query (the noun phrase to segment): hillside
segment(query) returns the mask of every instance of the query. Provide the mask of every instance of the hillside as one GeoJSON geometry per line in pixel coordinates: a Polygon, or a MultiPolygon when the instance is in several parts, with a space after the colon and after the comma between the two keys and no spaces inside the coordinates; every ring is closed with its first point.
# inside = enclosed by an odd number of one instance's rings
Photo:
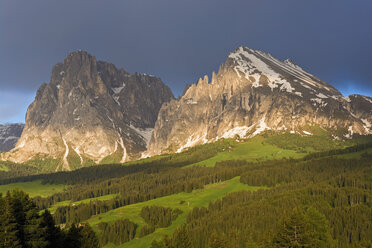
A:
{"type": "MultiPolygon", "coordinates": [[[[274,242],[282,221],[296,209],[304,216],[318,216],[322,222],[313,225],[324,225],[326,238],[325,242],[333,243],[337,247],[348,247],[363,246],[372,242],[370,229],[371,203],[372,196],[371,137],[363,136],[342,142],[320,134],[311,136],[286,133],[277,133],[270,131],[249,139],[224,140],[191,148],[184,152],[159,156],[128,163],[123,165],[106,165],[90,167],[70,172],[63,172],[9,179],[12,165],[9,171],[1,174],[3,183],[12,180],[12,187],[25,185],[25,181],[30,181],[36,188],[46,183],[50,189],[64,185],[65,191],[48,193],[32,199],[40,209],[50,208],[57,224],[69,226],[74,223],[90,223],[103,247],[165,247],[160,245],[169,242],[176,244],[184,233],[194,247],[207,247],[216,232],[220,234],[221,242],[226,242],[233,247],[245,247],[246,243],[253,247],[262,247],[274,242]],[[163,217],[155,212],[152,218],[167,218],[166,210],[180,212],[163,227],[153,227],[147,223],[142,214],[144,207],[154,208],[152,206],[165,210],[163,217]],[[130,230],[125,228],[132,228],[127,239],[118,241],[119,234],[130,230]]],[[[24,186],[23,189],[35,195],[35,191],[24,186]]]]}

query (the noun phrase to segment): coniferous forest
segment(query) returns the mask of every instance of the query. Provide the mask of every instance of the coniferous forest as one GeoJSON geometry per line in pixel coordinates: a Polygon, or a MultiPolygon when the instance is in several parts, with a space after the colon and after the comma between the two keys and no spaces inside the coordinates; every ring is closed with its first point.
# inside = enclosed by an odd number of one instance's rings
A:
{"type": "Polygon", "coordinates": [[[299,159],[288,158],[257,161],[235,160],[223,160],[216,162],[214,168],[202,165],[194,166],[184,166],[207,159],[228,148],[231,144],[227,142],[220,142],[190,149],[186,152],[167,156],[148,161],[144,160],[126,166],[118,165],[106,165],[85,168],[71,172],[61,172],[52,174],[11,177],[4,172],[2,179],[2,183],[41,180],[45,184],[63,183],[67,185],[64,191],[45,197],[38,196],[31,198],[23,192],[16,190],[0,196],[0,234],[2,247],[100,247],[111,245],[120,247],[133,240],[147,237],[158,230],[168,227],[179,218],[183,211],[177,208],[153,205],[143,206],[137,217],[141,220],[124,218],[111,221],[102,217],[98,224],[89,225],[90,218],[103,216],[119,208],[181,193],[190,193],[238,177],[241,184],[258,187],[255,191],[245,190],[230,193],[201,207],[193,207],[187,213],[185,221],[176,228],[173,232],[153,239],[148,247],[212,247],[229,247],[233,248],[256,247],[372,247],[372,156],[369,152],[369,144],[352,146],[347,148],[314,153],[299,159]],[[79,204],[57,205],[66,201],[84,201],[79,204]],[[99,200],[99,196],[115,195],[111,198],[99,200]],[[360,156],[341,157],[361,152],[360,156]],[[53,212],[48,211],[55,205],[53,212]]]}

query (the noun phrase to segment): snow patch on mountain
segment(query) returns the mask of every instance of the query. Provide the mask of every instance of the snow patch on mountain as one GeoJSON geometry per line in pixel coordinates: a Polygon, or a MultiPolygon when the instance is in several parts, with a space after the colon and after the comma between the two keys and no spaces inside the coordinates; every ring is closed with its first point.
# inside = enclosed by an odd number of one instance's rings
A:
{"type": "Polygon", "coordinates": [[[329,97],[321,93],[318,93],[316,96],[323,99],[327,98],[329,97]]]}
{"type": "Polygon", "coordinates": [[[222,138],[233,138],[237,135],[239,135],[240,138],[242,138],[246,137],[248,131],[250,131],[253,127],[254,126],[247,127],[249,126],[238,126],[229,130],[223,134],[222,138]]]}
{"type": "Polygon", "coordinates": [[[312,98],[309,100],[313,101],[313,105],[316,106],[320,107],[324,107],[328,105],[328,103],[327,103],[321,99],[319,98],[312,98]]]}
{"type": "Polygon", "coordinates": [[[364,99],[372,104],[372,100],[370,98],[363,96],[364,99]]]}
{"type": "Polygon", "coordinates": [[[112,96],[116,103],[120,106],[120,102],[119,101],[120,97],[119,95],[124,88],[125,88],[126,85],[123,81],[122,86],[118,87],[113,87],[111,88],[114,93],[112,96]]]}
{"type": "Polygon", "coordinates": [[[313,134],[307,131],[303,131],[303,133],[310,136],[313,135],[313,134]]]}
{"type": "Polygon", "coordinates": [[[353,128],[352,126],[349,126],[348,131],[348,133],[343,136],[349,139],[351,139],[354,133],[353,128]]]}
{"type": "Polygon", "coordinates": [[[113,90],[114,94],[120,94],[120,93],[125,87],[126,86],[124,82],[123,81],[122,86],[118,87],[112,87],[111,89],[113,90]]]}
{"type": "Polygon", "coordinates": [[[256,136],[257,135],[261,133],[266,130],[270,130],[270,126],[269,128],[265,121],[266,117],[265,115],[260,121],[258,125],[258,127],[255,131],[250,137],[256,136]]]}
{"type": "Polygon", "coordinates": [[[281,90],[289,92],[293,92],[295,90],[288,81],[284,79],[277,73],[273,70],[263,61],[257,57],[251,49],[250,52],[244,50],[241,46],[237,51],[230,54],[229,58],[233,59],[236,63],[234,69],[238,76],[241,77],[239,72],[242,72],[247,80],[251,79],[248,77],[253,77],[255,80],[253,87],[257,87],[262,86],[258,83],[262,75],[267,76],[269,83],[268,81],[268,86],[272,89],[280,87],[281,90]]]}
{"type": "Polygon", "coordinates": [[[366,119],[361,119],[361,120],[364,124],[364,128],[368,134],[369,132],[370,134],[370,129],[372,126],[372,124],[366,119]]]}
{"type": "Polygon", "coordinates": [[[146,143],[146,146],[147,148],[150,141],[152,134],[152,133],[154,129],[153,128],[149,128],[141,129],[143,128],[138,128],[132,125],[130,125],[130,128],[134,130],[137,133],[144,139],[146,143]]]}
{"type": "Polygon", "coordinates": [[[205,132],[203,135],[194,137],[194,135],[189,136],[189,137],[185,144],[179,148],[176,152],[179,153],[183,151],[186,148],[192,147],[196,145],[201,143],[204,144],[208,142],[207,138],[206,140],[207,133],[205,132]]]}
{"type": "Polygon", "coordinates": [[[80,159],[80,164],[83,164],[83,159],[80,152],[78,147],[72,149],[74,149],[74,150],[78,155],[80,159]]]}

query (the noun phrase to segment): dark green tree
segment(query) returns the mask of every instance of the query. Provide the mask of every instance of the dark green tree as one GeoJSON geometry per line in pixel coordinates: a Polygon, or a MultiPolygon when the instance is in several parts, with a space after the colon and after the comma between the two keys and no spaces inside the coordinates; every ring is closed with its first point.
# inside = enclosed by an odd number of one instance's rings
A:
{"type": "Polygon", "coordinates": [[[322,248],[329,247],[332,242],[332,238],[330,232],[330,231],[327,220],[323,214],[322,214],[314,208],[310,207],[306,210],[305,214],[305,218],[308,225],[308,230],[310,238],[310,242],[312,247],[317,247],[322,248]]]}
{"type": "Polygon", "coordinates": [[[65,248],[80,248],[81,246],[81,236],[79,228],[78,228],[74,223],[68,231],[66,235],[65,242],[65,248]]]}
{"type": "Polygon", "coordinates": [[[273,239],[273,247],[277,247],[300,248],[311,247],[310,235],[309,234],[308,226],[306,222],[305,217],[302,211],[298,209],[294,209],[293,213],[289,217],[284,219],[280,225],[279,229],[277,233],[273,239]]]}
{"type": "Polygon", "coordinates": [[[226,239],[225,234],[221,233],[219,234],[218,235],[216,231],[213,231],[213,232],[209,238],[208,243],[208,248],[225,248],[230,247],[226,239]]]}
{"type": "Polygon", "coordinates": [[[150,248],[167,248],[161,240],[157,241],[158,240],[153,240],[151,244],[150,248]]]}
{"type": "Polygon", "coordinates": [[[22,248],[22,242],[19,236],[19,226],[16,219],[14,209],[12,209],[12,205],[13,201],[12,197],[9,191],[8,191],[4,199],[1,200],[0,205],[0,226],[1,224],[0,232],[1,230],[0,237],[0,241],[1,247],[8,248],[22,248]]]}
{"type": "Polygon", "coordinates": [[[191,241],[189,237],[187,232],[186,225],[182,225],[181,227],[177,229],[173,235],[173,239],[174,247],[177,248],[190,248],[191,246],[191,241]]]}
{"type": "Polygon", "coordinates": [[[46,210],[42,213],[39,228],[43,231],[43,235],[45,239],[46,243],[46,248],[56,248],[63,247],[63,239],[60,228],[55,226],[55,223],[52,216],[48,210],[46,210]]]}
{"type": "Polygon", "coordinates": [[[81,228],[80,227],[81,244],[81,248],[97,248],[99,247],[99,243],[95,233],[89,225],[86,225],[81,228]]]}

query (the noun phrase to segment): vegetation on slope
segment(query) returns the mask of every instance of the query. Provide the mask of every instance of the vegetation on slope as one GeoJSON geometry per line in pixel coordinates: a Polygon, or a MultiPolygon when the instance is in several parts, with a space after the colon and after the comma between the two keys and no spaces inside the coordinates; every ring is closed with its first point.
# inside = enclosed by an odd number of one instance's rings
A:
{"type": "MultiPolygon", "coordinates": [[[[108,165],[89,167],[74,171],[17,178],[10,178],[8,172],[2,171],[3,182],[28,182],[38,180],[43,183],[71,185],[66,190],[44,197],[34,197],[33,201],[40,209],[55,208],[54,219],[59,224],[70,226],[76,223],[90,223],[98,235],[100,243],[109,247],[165,247],[179,247],[181,243],[194,247],[286,247],[296,241],[299,246],[336,247],[361,247],[371,245],[372,188],[372,155],[368,141],[370,137],[361,137],[344,143],[332,140],[333,144],[326,145],[318,150],[310,145],[320,141],[313,130],[313,136],[292,136],[288,134],[279,135],[270,133],[248,140],[224,140],[190,149],[180,154],[169,154],[121,165],[108,165]],[[141,209],[154,205],[183,211],[166,227],[146,222],[141,216],[141,209]],[[291,232],[294,226],[300,226],[302,231],[302,240],[292,239],[291,232]],[[252,192],[248,191],[253,186],[266,189],[252,192]],[[118,239],[122,232],[129,234],[126,239],[118,239]],[[108,237],[113,231],[117,236],[108,237]],[[297,140],[294,147],[288,147],[297,140]]],[[[332,142],[324,138],[325,142],[332,142]]]]}

